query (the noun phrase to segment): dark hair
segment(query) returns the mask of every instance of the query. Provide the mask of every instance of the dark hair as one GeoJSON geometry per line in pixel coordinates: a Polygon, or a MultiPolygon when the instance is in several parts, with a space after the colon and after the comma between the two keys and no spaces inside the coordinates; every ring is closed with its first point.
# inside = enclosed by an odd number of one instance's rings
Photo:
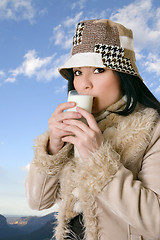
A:
{"type": "Polygon", "coordinates": [[[73,82],[74,77],[73,70],[72,69],[68,69],[68,78],[69,76],[68,85],[68,92],[72,90],[75,90],[73,82]]]}
{"type": "MultiPolygon", "coordinates": [[[[159,114],[160,114],[160,103],[147,87],[139,77],[137,76],[132,75],[116,71],[116,72],[118,75],[120,80],[123,93],[127,97],[127,101],[125,109],[123,111],[115,112],[120,115],[126,116],[130,114],[134,111],[136,106],[138,102],[143,105],[150,108],[156,109],[159,114]]],[[[72,69],[69,70],[70,76],[70,77],[68,81],[68,91],[73,90],[75,89],[73,83],[73,78],[74,78],[72,69]]]]}
{"type": "Polygon", "coordinates": [[[147,87],[139,77],[137,76],[132,75],[123,73],[121,72],[117,72],[118,75],[120,79],[123,92],[126,96],[127,98],[127,102],[126,107],[123,111],[119,112],[118,113],[118,114],[126,116],[133,112],[138,102],[143,105],[150,108],[156,109],[159,114],[160,114],[160,103],[147,87]]]}

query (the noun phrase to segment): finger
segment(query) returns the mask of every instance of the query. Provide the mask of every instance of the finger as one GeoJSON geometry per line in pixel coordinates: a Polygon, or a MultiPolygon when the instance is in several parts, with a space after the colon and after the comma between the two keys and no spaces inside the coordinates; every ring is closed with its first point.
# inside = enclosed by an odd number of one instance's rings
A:
{"type": "Polygon", "coordinates": [[[93,143],[90,145],[86,145],[83,140],[82,142],[78,137],[74,136],[70,135],[72,136],[68,135],[70,136],[66,136],[62,138],[63,143],[64,142],[68,142],[71,143],[75,146],[76,146],[77,149],[79,149],[79,147],[83,147],[84,150],[84,146],[86,150],[84,151],[88,150],[86,151],[90,151],[91,149],[95,150],[97,148],[96,144],[94,147],[93,143]]]}
{"type": "Polygon", "coordinates": [[[74,135],[78,137],[79,137],[83,136],[81,135],[85,133],[84,132],[82,129],[75,125],[67,125],[65,129],[67,131],[72,133],[72,135],[74,135]]]}
{"type": "Polygon", "coordinates": [[[75,126],[82,130],[83,132],[87,133],[91,131],[92,131],[88,125],[87,125],[83,122],[79,120],[69,119],[67,120],[65,120],[62,122],[68,126],[65,126],[69,128],[69,126],[72,127],[70,126],[75,126]]]}
{"type": "Polygon", "coordinates": [[[51,123],[49,126],[49,130],[54,133],[56,131],[58,130],[56,129],[66,131],[66,129],[68,126],[69,125],[62,122],[56,122],[55,124],[51,123]]]}
{"type": "Polygon", "coordinates": [[[86,119],[88,124],[90,128],[95,130],[99,131],[99,128],[96,121],[94,117],[91,113],[89,113],[85,110],[79,107],[76,107],[77,112],[78,112],[86,119]]]}
{"type": "Polygon", "coordinates": [[[72,111],[68,111],[70,112],[64,112],[60,114],[59,115],[59,116],[61,120],[70,119],[78,119],[82,118],[82,115],[80,113],[72,111]]]}
{"type": "Polygon", "coordinates": [[[92,141],[92,146],[93,144],[93,142],[96,142],[94,143],[100,145],[102,138],[102,134],[100,130],[100,129],[97,131],[94,130],[89,127],[84,123],[80,121],[76,120],[64,120],[68,123],[70,123],[66,128],[66,130],[72,132],[77,138],[82,139],[83,139],[83,142],[90,143],[88,142],[92,141]]]}
{"type": "Polygon", "coordinates": [[[67,142],[72,144],[76,146],[76,138],[73,136],[66,136],[62,138],[63,143],[64,142],[67,142]]]}
{"type": "Polygon", "coordinates": [[[71,135],[76,137],[77,140],[78,138],[78,142],[74,143],[75,144],[79,144],[80,142],[85,143],[86,143],[86,147],[88,143],[89,145],[89,141],[90,143],[91,141],[93,146],[93,142],[97,142],[97,136],[98,136],[96,132],[91,129],[85,124],[83,126],[80,124],[80,125],[76,126],[78,125],[68,125],[66,128],[66,130],[72,133],[71,135]]]}
{"type": "Polygon", "coordinates": [[[65,136],[73,135],[73,133],[69,131],[63,130],[65,129],[56,128],[56,130],[55,128],[53,132],[51,132],[51,136],[55,137],[53,138],[55,139],[59,139],[65,136]]]}
{"type": "Polygon", "coordinates": [[[51,119],[50,117],[49,122],[50,124],[54,122],[54,123],[59,122],[57,123],[62,122],[64,121],[62,120],[69,119],[78,119],[82,118],[82,115],[80,113],[76,112],[68,111],[70,112],[66,112],[58,113],[56,114],[55,112],[53,113],[51,119]]]}
{"type": "Polygon", "coordinates": [[[59,137],[57,136],[55,137],[60,138],[62,138],[66,136],[73,136],[73,133],[68,131],[64,131],[60,129],[59,129],[58,133],[59,137]]]}
{"type": "Polygon", "coordinates": [[[59,122],[55,124],[54,125],[52,121],[50,121],[49,126],[50,131],[54,131],[54,129],[58,128],[59,129],[63,129],[64,130],[66,128],[67,124],[59,122]]]}
{"type": "Polygon", "coordinates": [[[76,103],[74,102],[64,102],[66,103],[59,104],[55,111],[55,112],[59,113],[63,112],[63,111],[68,109],[71,108],[75,107],[76,105],[76,103]]]}

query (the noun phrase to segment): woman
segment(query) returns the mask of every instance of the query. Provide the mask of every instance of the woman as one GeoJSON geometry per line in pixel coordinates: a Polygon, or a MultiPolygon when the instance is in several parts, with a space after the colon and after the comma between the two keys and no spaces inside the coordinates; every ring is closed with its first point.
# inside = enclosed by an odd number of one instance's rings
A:
{"type": "Polygon", "coordinates": [[[77,26],[73,40],[73,45],[71,57],[58,71],[68,80],[68,90],[75,89],[81,94],[93,96],[92,115],[83,109],[77,107],[77,112],[64,111],[75,106],[74,102],[63,103],[59,105],[49,120],[49,130],[37,138],[34,158],[26,182],[26,190],[28,202],[32,208],[40,210],[51,207],[55,202],[59,202],[58,224],[55,234],[57,240],[67,239],[106,240],[125,240],[129,239],[160,240],[160,116],[160,104],[144,84],[136,67],[132,31],[117,23],[107,20],[90,20],[81,22],[77,26]],[[78,151],[78,156],[74,156],[74,145],[78,151]],[[87,124],[79,121],[82,117],[86,119],[87,124]]]}

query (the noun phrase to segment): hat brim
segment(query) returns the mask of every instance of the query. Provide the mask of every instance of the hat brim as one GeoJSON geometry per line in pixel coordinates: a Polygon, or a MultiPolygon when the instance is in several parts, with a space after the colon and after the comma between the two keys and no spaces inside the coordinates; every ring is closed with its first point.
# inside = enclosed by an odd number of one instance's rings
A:
{"type": "Polygon", "coordinates": [[[142,77],[140,75],[136,66],[135,64],[134,67],[136,70],[136,74],[133,74],[123,69],[120,69],[107,66],[103,63],[102,59],[102,55],[99,53],[90,52],[86,52],[84,53],[78,53],[74,55],[71,56],[65,63],[65,64],[58,68],[59,73],[66,79],[68,80],[72,78],[73,77],[73,73],[72,69],[78,67],[76,68],[85,67],[91,67],[102,68],[106,68],[114,70],[128,74],[135,75],[137,76],[143,81],[142,77]]]}
{"type": "Polygon", "coordinates": [[[74,55],[73,55],[66,61],[64,65],[63,65],[59,68],[58,69],[59,73],[66,79],[69,80],[70,76],[70,72],[69,70],[76,67],[95,67],[102,68],[106,67],[103,63],[101,54],[97,53],[89,52],[85,53],[78,53],[74,55]]]}

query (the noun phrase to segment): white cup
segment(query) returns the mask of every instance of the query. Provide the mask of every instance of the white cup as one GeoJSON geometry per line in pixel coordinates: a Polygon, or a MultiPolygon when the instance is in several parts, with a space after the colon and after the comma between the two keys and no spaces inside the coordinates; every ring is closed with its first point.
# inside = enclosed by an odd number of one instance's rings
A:
{"type": "Polygon", "coordinates": [[[92,111],[92,106],[93,100],[93,96],[85,95],[79,95],[77,91],[75,90],[71,90],[70,92],[69,90],[68,97],[68,102],[76,102],[76,106],[67,110],[68,111],[76,111],[76,108],[77,106],[82,108],[89,112],[90,114],[92,111]]]}

